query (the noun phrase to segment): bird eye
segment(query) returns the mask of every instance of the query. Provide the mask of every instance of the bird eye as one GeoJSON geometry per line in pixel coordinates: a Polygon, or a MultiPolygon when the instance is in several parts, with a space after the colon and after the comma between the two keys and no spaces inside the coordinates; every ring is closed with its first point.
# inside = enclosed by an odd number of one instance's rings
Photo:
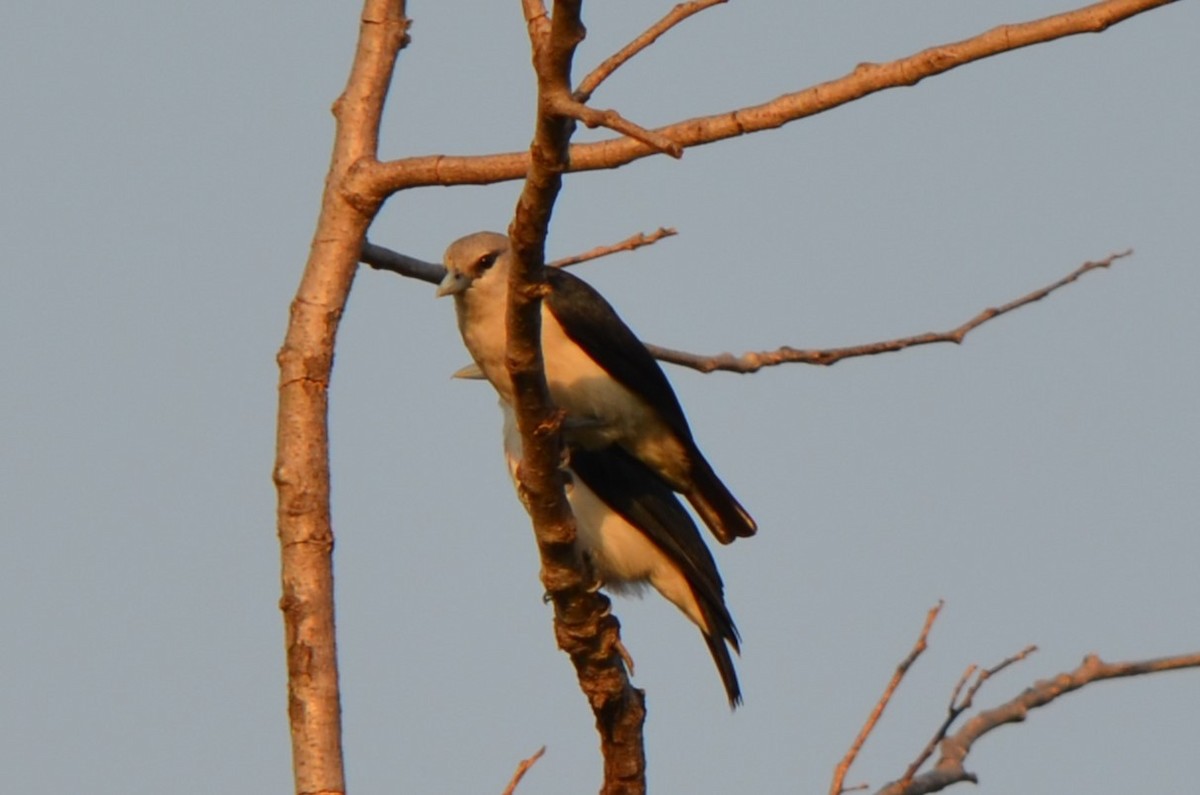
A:
{"type": "Polygon", "coordinates": [[[483,255],[477,260],[476,267],[477,271],[481,272],[485,271],[494,265],[499,255],[499,252],[490,252],[483,255]]]}

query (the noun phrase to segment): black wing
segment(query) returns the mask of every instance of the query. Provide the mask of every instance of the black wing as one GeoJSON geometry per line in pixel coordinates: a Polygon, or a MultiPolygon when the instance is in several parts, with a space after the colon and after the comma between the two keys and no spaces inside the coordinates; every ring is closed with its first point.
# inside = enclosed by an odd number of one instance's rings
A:
{"type": "Polygon", "coordinates": [[[740,685],[726,643],[739,650],[740,636],[724,601],[723,582],[713,558],[693,520],[668,486],[642,463],[622,448],[615,446],[593,451],[571,448],[570,466],[576,477],[605,503],[638,529],[678,566],[690,586],[710,630],[704,633],[706,643],[721,676],[731,707],[741,703],[740,685]]]}
{"type": "Polygon", "coordinates": [[[598,450],[586,450],[572,447],[570,451],[570,467],[585,485],[593,491],[602,501],[639,529],[674,562],[679,566],[699,597],[707,596],[716,601],[723,601],[723,583],[714,560],[692,519],[668,485],[645,465],[621,447],[615,445],[598,450]]]}
{"type": "Polygon", "coordinates": [[[617,381],[645,400],[656,409],[667,424],[685,443],[694,446],[689,426],[680,404],[668,380],[656,361],[602,295],[584,281],[561,269],[550,269],[547,279],[551,289],[544,302],[568,336],[617,381]]]}

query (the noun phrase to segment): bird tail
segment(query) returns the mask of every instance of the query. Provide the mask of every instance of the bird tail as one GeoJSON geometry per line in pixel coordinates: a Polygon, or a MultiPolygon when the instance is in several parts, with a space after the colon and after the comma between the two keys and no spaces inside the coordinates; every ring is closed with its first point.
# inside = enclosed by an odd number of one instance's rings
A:
{"type": "Polygon", "coordinates": [[[735,538],[754,536],[758,525],[719,478],[705,459],[697,452],[693,457],[692,488],[684,494],[716,538],[723,544],[730,544],[735,538]]]}
{"type": "Polygon", "coordinates": [[[702,630],[703,637],[720,675],[732,710],[742,703],[742,697],[735,667],[730,652],[730,647],[740,654],[739,635],[730,615],[722,600],[716,603],[700,597],[699,602],[709,631],[702,630]]]}

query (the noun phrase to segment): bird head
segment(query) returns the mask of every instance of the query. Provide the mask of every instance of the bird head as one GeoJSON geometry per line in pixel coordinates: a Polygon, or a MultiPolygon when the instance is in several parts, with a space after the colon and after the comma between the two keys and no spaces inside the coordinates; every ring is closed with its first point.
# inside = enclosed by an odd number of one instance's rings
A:
{"type": "Polygon", "coordinates": [[[490,274],[489,280],[498,279],[503,281],[506,277],[507,262],[510,246],[507,236],[499,233],[485,231],[472,234],[457,240],[448,247],[442,260],[447,272],[445,277],[439,285],[436,293],[438,297],[461,294],[472,286],[478,280],[490,274]]]}

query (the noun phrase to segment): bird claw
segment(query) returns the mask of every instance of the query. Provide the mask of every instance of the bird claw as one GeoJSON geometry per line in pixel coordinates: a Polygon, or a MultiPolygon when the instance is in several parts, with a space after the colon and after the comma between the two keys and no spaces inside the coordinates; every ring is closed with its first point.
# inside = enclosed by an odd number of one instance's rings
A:
{"type": "Polygon", "coordinates": [[[618,637],[614,642],[614,648],[622,660],[627,670],[630,677],[635,676],[635,668],[633,659],[621,640],[618,637]]]}
{"type": "MultiPolygon", "coordinates": [[[[596,593],[602,589],[604,585],[603,581],[597,574],[590,554],[584,551],[580,556],[580,565],[587,583],[585,587],[586,592],[590,594],[596,593]]],[[[611,611],[611,607],[606,609],[606,614],[611,611]]]]}

